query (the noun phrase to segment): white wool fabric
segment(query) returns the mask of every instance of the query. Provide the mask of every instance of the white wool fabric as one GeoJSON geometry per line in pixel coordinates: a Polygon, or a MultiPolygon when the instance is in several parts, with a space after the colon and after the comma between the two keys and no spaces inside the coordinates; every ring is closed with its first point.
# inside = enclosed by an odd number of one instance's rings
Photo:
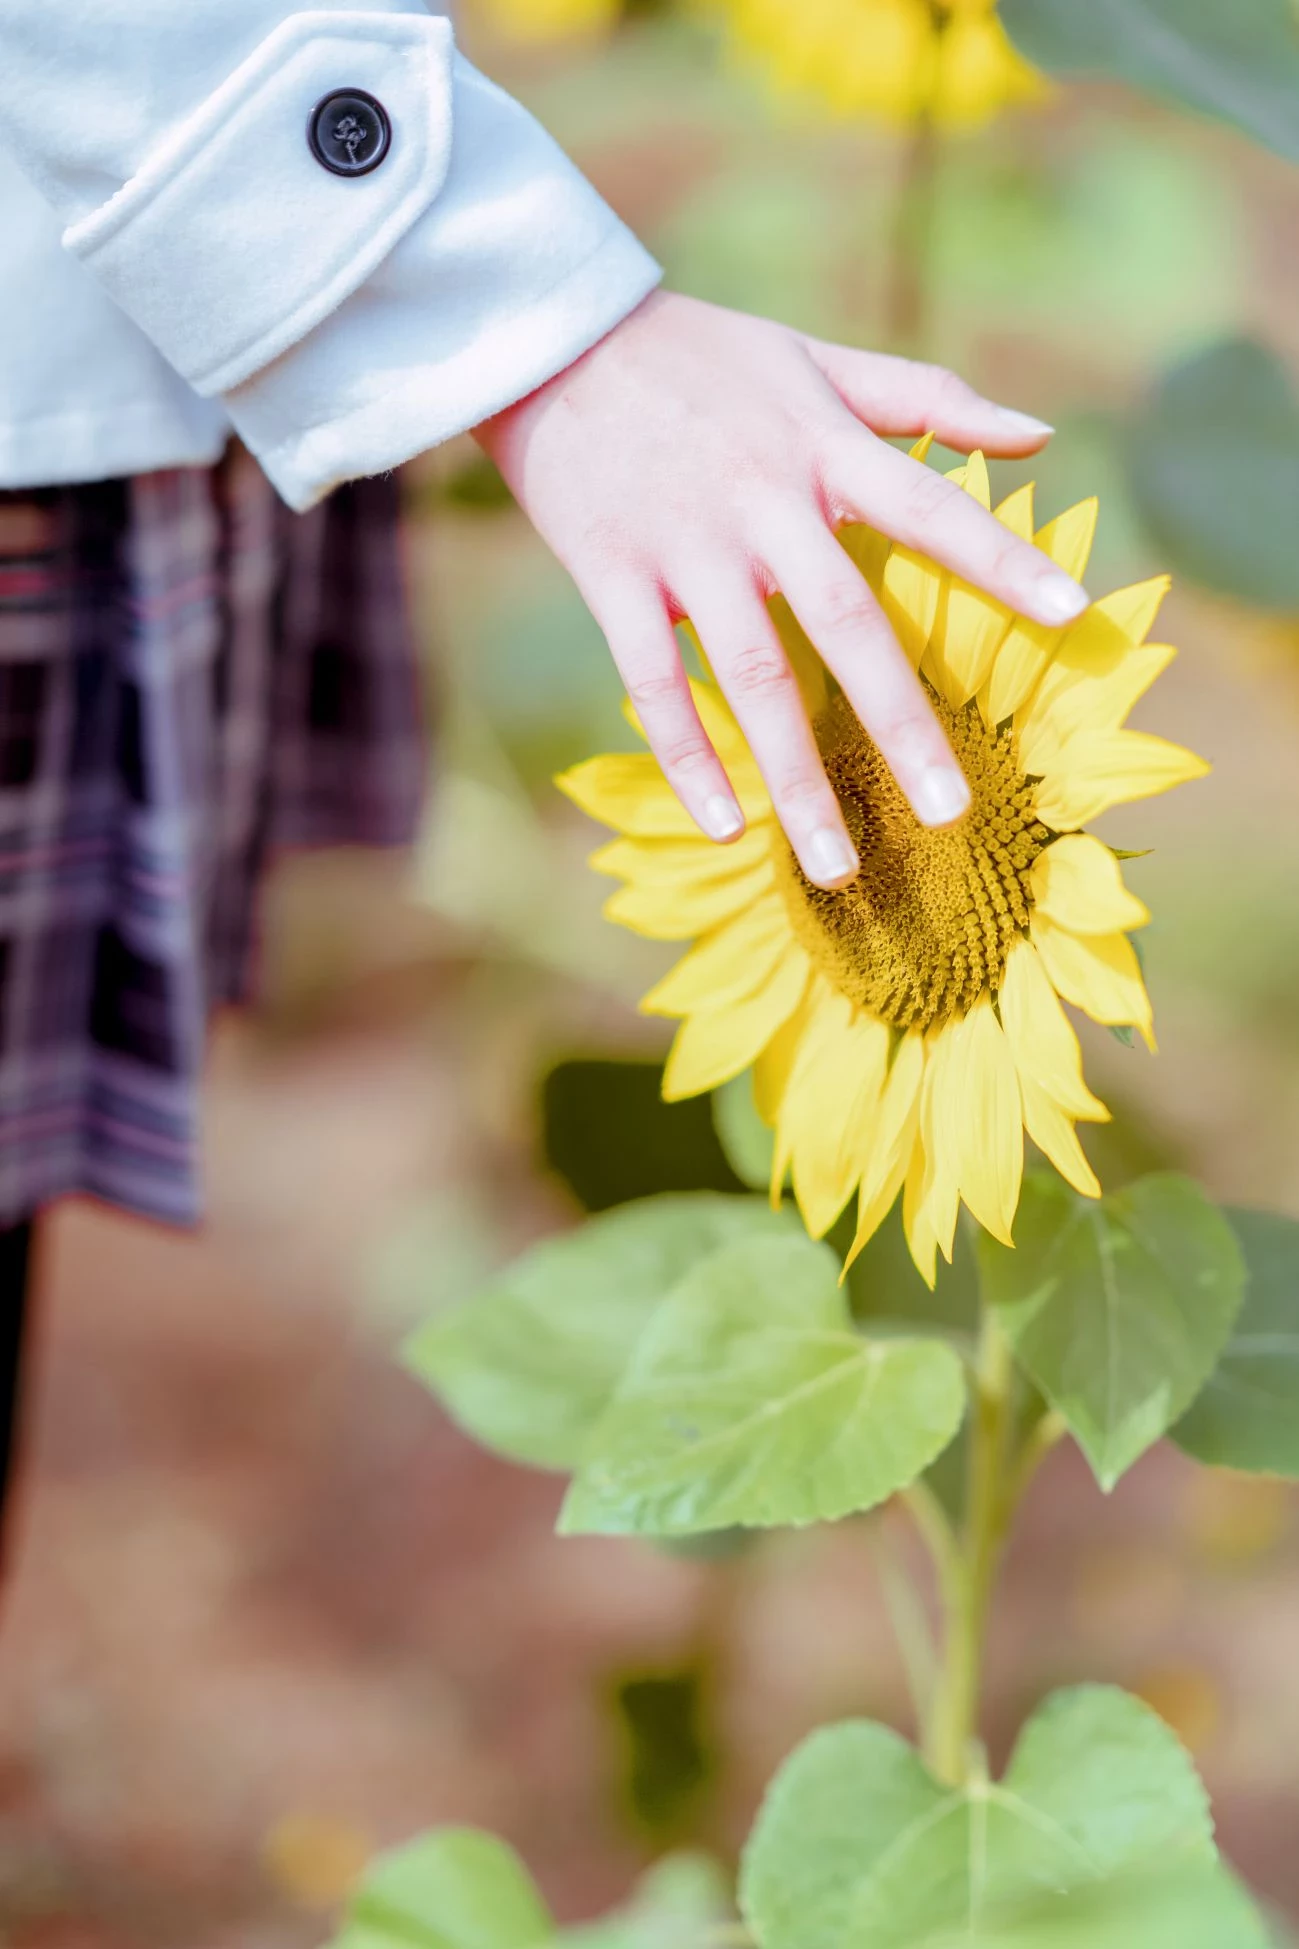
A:
{"type": "Polygon", "coordinates": [[[45,486],[212,461],[235,428],[292,507],[307,508],[343,479],[383,471],[483,420],[564,369],[626,316],[658,282],[659,267],[529,114],[458,54],[449,21],[417,0],[297,8],[269,0],[0,0],[0,51],[6,76],[6,113],[0,120],[0,240],[11,300],[0,309],[0,488],[45,486]],[[306,140],[311,111],[325,95],[359,89],[381,101],[393,128],[390,152],[370,174],[342,178],[321,167],[306,140]]]}

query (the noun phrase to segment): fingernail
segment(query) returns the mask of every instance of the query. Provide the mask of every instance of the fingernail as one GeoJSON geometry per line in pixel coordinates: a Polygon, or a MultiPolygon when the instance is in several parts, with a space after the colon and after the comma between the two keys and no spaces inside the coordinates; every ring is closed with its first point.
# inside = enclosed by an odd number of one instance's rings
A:
{"type": "Polygon", "coordinates": [[[744,828],[745,821],[740,807],[734,799],[719,794],[708,798],[703,809],[703,824],[708,835],[719,842],[737,837],[744,828]]]}
{"type": "Polygon", "coordinates": [[[842,834],[834,829],[822,827],[813,832],[808,845],[807,862],[810,877],[817,883],[830,883],[846,881],[855,875],[859,867],[859,861],[851,846],[842,834]]]}
{"type": "Polygon", "coordinates": [[[1062,625],[1076,620],[1090,605],[1090,598],[1085,589],[1065,573],[1043,576],[1035,585],[1032,594],[1032,613],[1043,623],[1062,625]]]}
{"type": "Polygon", "coordinates": [[[968,810],[971,800],[968,783],[960,771],[949,766],[931,766],[921,773],[912,796],[913,805],[917,815],[926,826],[942,826],[954,823],[968,810]]]}
{"type": "Polygon", "coordinates": [[[1008,431],[1031,438],[1044,438],[1053,435],[1056,430],[1052,425],[1036,417],[1009,408],[999,407],[996,412],[1001,423],[1008,431]]]}

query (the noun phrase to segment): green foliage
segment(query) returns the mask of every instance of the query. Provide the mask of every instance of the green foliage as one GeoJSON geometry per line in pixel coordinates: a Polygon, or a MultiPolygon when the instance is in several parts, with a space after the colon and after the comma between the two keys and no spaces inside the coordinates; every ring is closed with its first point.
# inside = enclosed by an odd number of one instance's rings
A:
{"type": "MultiPolygon", "coordinates": [[[[1182,1865],[1171,1871],[1125,1872],[1085,1890],[1073,1890],[1064,1902],[1054,1894],[1011,1906],[991,1919],[977,1937],[979,1949],[1278,1949],[1280,1945],[1247,1895],[1225,1870],[1214,1864],[1182,1865]]],[[[963,1929],[927,1937],[913,1949],[970,1949],[970,1933],[963,1929]]]]}
{"type": "Polygon", "coordinates": [[[667,1104],[662,1099],[662,1064],[583,1058],[558,1063],[545,1080],[542,1096],[543,1142],[547,1163],[562,1176],[587,1210],[598,1211],[658,1193],[707,1190],[739,1192],[748,1180],[733,1169],[714,1124],[708,1097],[667,1104]]]}
{"type": "Polygon", "coordinates": [[[1293,161],[1299,161],[1299,35],[1287,0],[1126,0],[1002,0],[1001,12],[1010,33],[1029,58],[1056,75],[1110,77],[1230,122],[1293,161]]]}
{"type": "Polygon", "coordinates": [[[862,1338],[853,1327],[832,1251],[802,1238],[752,1240],[716,1252],[683,1280],[647,1327],[622,1383],[590,1437],[561,1518],[562,1531],[676,1535],[735,1526],[757,1527],[831,1520],[871,1507],[915,1478],[951,1440],[963,1418],[964,1394],[961,1364],[951,1349],[935,1341],[862,1338]]]}
{"type": "Polygon", "coordinates": [[[775,1134],[761,1119],[754,1101],[752,1071],[748,1071],[713,1092],[711,1099],[714,1128],[728,1163],[739,1179],[755,1191],[767,1191],[770,1185],[775,1134]]]}
{"type": "Polygon", "coordinates": [[[499,1454],[541,1468],[573,1469],[582,1458],[588,1434],[603,1413],[654,1310],[684,1275],[729,1241],[801,1236],[792,1213],[774,1213],[757,1198],[701,1195],[649,1199],[594,1218],[578,1231],[545,1242],[513,1264],[481,1296],[417,1329],[403,1348],[406,1365],[435,1392],[461,1426],[499,1454]]]}
{"type": "Polygon", "coordinates": [[[1190,1179],[1160,1173],[1099,1201],[1081,1199],[1056,1178],[1035,1174],[1026,1179],[1012,1251],[985,1237],[979,1245],[986,1295],[996,1306],[1018,1358],[1075,1435],[1105,1490],[1188,1408],[1212,1370],[1240,1306],[1246,1276],[1240,1249],[1227,1221],[1190,1179]]]}
{"type": "Polygon", "coordinates": [[[1212,1860],[1212,1829],[1204,1790],[1174,1734],[1142,1703],[1112,1688],[1085,1687],[1056,1694],[1042,1705],[1023,1731],[1004,1779],[950,1788],[933,1779],[914,1750],[887,1728],[868,1722],[845,1723],[816,1733],[791,1757],[774,1781],[746,1851],[741,1883],[741,1907],[762,1949],[909,1949],[930,1938],[986,1943],[980,1926],[1007,1904],[1086,1886],[1130,1867],[1212,1860]]]}
{"type": "Polygon", "coordinates": [[[1227,1344],[1205,1388],[1171,1434],[1187,1453],[1206,1463],[1299,1479],[1299,1222],[1280,1215],[1238,1209],[1228,1214],[1244,1255],[1248,1276],[1244,1303],[1227,1344]]]}
{"type": "Polygon", "coordinates": [[[657,1842],[684,1834],[713,1776],[714,1756],[707,1731],[711,1671],[699,1661],[676,1670],[634,1674],[621,1680],[615,1691],[615,1706],[622,1735],[625,1761],[623,1795],[638,1826],[657,1842]]]}
{"type": "Polygon", "coordinates": [[[442,1829],[376,1859],[350,1905],[346,1922],[330,1949],[537,1949],[554,1938],[554,1923],[529,1875],[506,1845],[491,1835],[470,1829],[442,1829]]]}
{"type": "Polygon", "coordinates": [[[1299,404],[1284,365],[1264,347],[1248,340],[1232,340],[1204,351],[1164,376],[1144,412],[1133,418],[1124,435],[1126,459],[1136,506],[1153,540],[1176,570],[1254,606],[1290,614],[1299,611],[1299,556],[1286,512],[1299,504],[1299,404]]]}
{"type": "Polygon", "coordinates": [[[327,1949],[703,1949],[709,1934],[731,1912],[725,1880],[718,1866],[706,1857],[685,1854],[667,1858],[641,1880],[628,1906],[595,1923],[559,1931],[527,1872],[511,1849],[491,1835],[470,1829],[438,1829],[376,1859],[349,1906],[344,1925],[327,1949]]]}

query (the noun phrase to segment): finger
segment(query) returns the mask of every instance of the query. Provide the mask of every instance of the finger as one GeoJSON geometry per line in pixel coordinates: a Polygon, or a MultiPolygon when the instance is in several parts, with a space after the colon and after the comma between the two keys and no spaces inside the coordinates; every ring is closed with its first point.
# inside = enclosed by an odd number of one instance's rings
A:
{"type": "Polygon", "coordinates": [[[720,684],[734,712],[768,788],[776,813],[807,878],[827,890],[844,886],[854,877],[860,865],[819,755],[796,680],[755,581],[745,571],[719,572],[714,563],[680,590],[720,684]]]}
{"type": "Polygon", "coordinates": [[[1055,430],[1046,422],[983,397],[956,374],[943,367],[860,351],[810,339],[804,341],[813,359],[850,411],[878,435],[916,438],[931,430],[946,446],[967,453],[977,447],[996,456],[1024,456],[1041,450],[1055,430]]]}
{"type": "Polygon", "coordinates": [[[952,824],[969,809],[970,789],[920,681],[875,598],[827,527],[808,515],[803,525],[785,518],[779,550],[771,550],[768,566],[797,618],[841,686],[856,715],[877,746],[921,823],[932,827],[952,824]]]}
{"type": "Polygon", "coordinates": [[[721,843],[732,841],[744,832],[745,818],[724,768],[701,723],[682,662],[676,636],[660,591],[629,587],[605,594],[593,607],[646,738],[677,798],[706,836],[721,843]]]}
{"type": "Polygon", "coordinates": [[[856,436],[826,465],[825,486],[854,515],[906,545],[928,555],[1016,611],[1045,626],[1057,628],[1076,620],[1090,604],[1086,591],[1043,552],[1016,536],[956,483],[864,432],[856,436]]]}

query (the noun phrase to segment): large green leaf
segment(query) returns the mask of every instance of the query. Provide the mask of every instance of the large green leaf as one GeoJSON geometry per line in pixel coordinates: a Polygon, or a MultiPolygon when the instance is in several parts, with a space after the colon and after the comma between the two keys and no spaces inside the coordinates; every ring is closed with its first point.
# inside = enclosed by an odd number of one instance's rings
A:
{"type": "Polygon", "coordinates": [[[1287,0],[1002,0],[1001,13],[1010,33],[1030,59],[1057,75],[1111,77],[1224,119],[1292,160],[1299,160],[1299,27],[1287,0]]]}
{"type": "MultiPolygon", "coordinates": [[[[1196,1862],[1161,1871],[1125,1872],[1085,1890],[1074,1890],[1063,1900],[1055,1894],[1014,1905],[990,1920],[973,1939],[980,1949],[1282,1949],[1279,1941],[1244,1890],[1221,1865],[1196,1862]]],[[[928,1937],[913,1949],[971,1949],[970,1930],[960,1927],[928,1937]]]]}
{"type": "Polygon", "coordinates": [[[764,1949],[909,1949],[948,1930],[966,1941],[984,1941],[978,1927],[1011,1903],[1086,1886],[1129,1867],[1213,1859],[1212,1828],[1205,1792],[1173,1733],[1142,1703],[1110,1687],[1085,1687],[1055,1694],[1030,1719],[1003,1780],[947,1789],[930,1775],[916,1752],[890,1730],[870,1722],[845,1723],[816,1733],[777,1774],[746,1850],[741,1880],[741,1909],[764,1949]]]}
{"type": "Polygon", "coordinates": [[[1286,369],[1269,350],[1248,340],[1234,339],[1207,349],[1164,376],[1147,407],[1125,425],[1124,450],[1135,503],[1146,528],[1170,565],[1191,578],[1255,606],[1285,613],[1299,612],[1299,553],[1293,545],[1293,510],[1299,502],[1299,404],[1286,369]]]}
{"type": "Polygon", "coordinates": [[[712,1858],[695,1853],[667,1856],[641,1879],[628,1906],[596,1923],[561,1932],[553,1949],[706,1949],[734,1912],[725,1874],[712,1858]]]}
{"type": "Polygon", "coordinates": [[[653,1311],[688,1271],[720,1246],[736,1240],[802,1236],[792,1212],[773,1213],[760,1198],[696,1194],[648,1199],[599,1216],[572,1233],[544,1242],[509,1268],[478,1298],[416,1330],[403,1348],[406,1365],[436,1393],[459,1424],[486,1445],[512,1459],[543,1468],[572,1469],[580,1460],[587,1435],[604,1410],[653,1311]]]}
{"type": "Polygon", "coordinates": [[[539,1949],[554,1938],[554,1923],[528,1874],[510,1848],[493,1836],[470,1828],[435,1831],[376,1859],[351,1902],[344,1926],[329,1949],[539,1949]]]}
{"type": "Polygon", "coordinates": [[[1203,1391],[1171,1433],[1178,1446],[1205,1463],[1299,1479],[1299,1222],[1281,1215],[1237,1209],[1228,1214],[1244,1254],[1248,1277],[1244,1302],[1226,1346],[1203,1391]]]}
{"type": "Polygon", "coordinates": [[[747,1241],[718,1251],[685,1278],[648,1326],[618,1391],[593,1431],[561,1517],[563,1531],[678,1535],[735,1526],[760,1527],[830,1520],[873,1506],[916,1477],[957,1432],[965,1400],[958,1355],[936,1340],[865,1339],[853,1329],[833,1252],[800,1236],[747,1241]]]}
{"type": "Polygon", "coordinates": [[[1034,1174],[1026,1180],[1016,1227],[1016,1250],[981,1239],[980,1262],[986,1293],[998,1310],[1021,1363],[1069,1425],[1106,1490],[1189,1406],[1214,1368],[1240,1306],[1246,1274],[1240,1249],[1226,1219],[1191,1180],[1170,1173],[1151,1176],[1097,1202],[1079,1198],[1055,1177],[1034,1174]]]}

